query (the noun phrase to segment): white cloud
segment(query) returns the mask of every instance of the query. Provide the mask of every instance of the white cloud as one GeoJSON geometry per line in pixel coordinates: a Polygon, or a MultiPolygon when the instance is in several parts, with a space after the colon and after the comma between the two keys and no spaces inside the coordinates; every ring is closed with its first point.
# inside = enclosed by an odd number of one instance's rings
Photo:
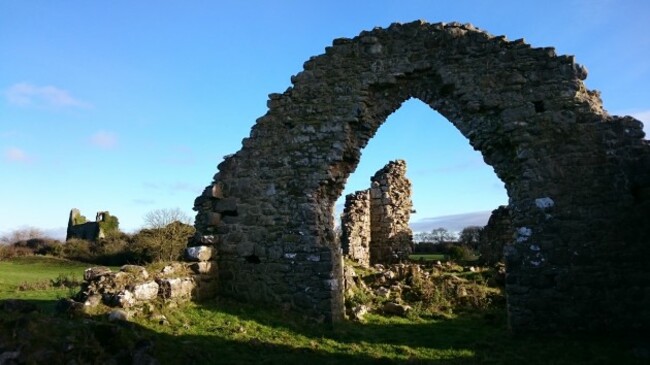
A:
{"type": "Polygon", "coordinates": [[[428,232],[436,228],[444,228],[450,231],[460,231],[464,228],[470,226],[485,226],[491,214],[491,211],[480,211],[476,212],[472,212],[460,214],[440,216],[437,217],[423,218],[415,222],[410,223],[410,226],[414,232],[428,232]]]}
{"type": "Polygon", "coordinates": [[[102,130],[92,135],[90,138],[91,143],[96,146],[105,149],[111,149],[117,145],[117,137],[114,133],[102,130]]]}
{"type": "Polygon", "coordinates": [[[8,102],[14,105],[26,107],[30,106],[43,107],[89,107],[90,105],[72,96],[68,91],[52,86],[38,86],[23,82],[15,84],[10,87],[5,91],[5,95],[8,102]]]}
{"type": "Polygon", "coordinates": [[[4,158],[6,161],[13,162],[19,162],[23,163],[32,161],[31,160],[31,159],[24,150],[14,147],[10,147],[4,150],[4,158]]]}

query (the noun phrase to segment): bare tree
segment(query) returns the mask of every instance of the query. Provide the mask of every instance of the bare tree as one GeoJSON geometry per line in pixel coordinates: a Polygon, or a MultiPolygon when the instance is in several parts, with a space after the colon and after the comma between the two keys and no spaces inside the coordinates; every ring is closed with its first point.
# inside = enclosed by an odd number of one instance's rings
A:
{"type": "Polygon", "coordinates": [[[156,209],[145,214],[143,218],[147,228],[163,228],[174,222],[179,222],[188,225],[192,225],[192,218],[187,214],[179,208],[167,208],[165,209],[156,209]]]}
{"type": "Polygon", "coordinates": [[[447,229],[440,227],[441,228],[432,229],[430,239],[431,237],[432,242],[438,244],[442,243],[456,240],[456,237],[454,233],[448,231],[447,229]]]}
{"type": "Polygon", "coordinates": [[[172,209],[157,209],[149,212],[143,217],[146,228],[137,233],[134,237],[134,247],[136,251],[140,251],[143,256],[152,261],[167,261],[176,260],[181,257],[189,239],[194,235],[195,231],[190,216],[177,207],[172,209]]]}
{"type": "Polygon", "coordinates": [[[37,228],[33,227],[26,227],[18,229],[12,231],[7,234],[0,237],[0,242],[7,244],[11,244],[16,242],[23,241],[36,238],[45,238],[45,233],[41,230],[37,228]]]}
{"type": "Polygon", "coordinates": [[[460,242],[474,249],[478,248],[480,234],[484,227],[476,226],[469,226],[462,229],[459,238],[460,242]]]}

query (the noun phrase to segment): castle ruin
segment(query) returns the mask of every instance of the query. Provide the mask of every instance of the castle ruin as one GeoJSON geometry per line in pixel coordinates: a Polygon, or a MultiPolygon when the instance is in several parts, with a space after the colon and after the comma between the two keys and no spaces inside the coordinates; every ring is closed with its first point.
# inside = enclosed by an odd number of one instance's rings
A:
{"type": "Polygon", "coordinates": [[[101,227],[100,223],[104,221],[109,212],[97,212],[96,217],[94,222],[86,221],[77,208],[73,208],[70,212],[66,236],[66,241],[72,239],[79,239],[91,241],[96,241],[105,237],[105,233],[101,227]]]}

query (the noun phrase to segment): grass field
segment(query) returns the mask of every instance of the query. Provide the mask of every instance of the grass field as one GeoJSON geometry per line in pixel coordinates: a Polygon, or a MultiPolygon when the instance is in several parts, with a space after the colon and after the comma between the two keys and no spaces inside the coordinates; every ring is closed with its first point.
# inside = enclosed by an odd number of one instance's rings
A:
{"type": "Polygon", "coordinates": [[[446,259],[446,255],[442,254],[412,254],[408,257],[412,260],[417,261],[421,260],[428,261],[445,261],[446,259]]]}
{"type": "Polygon", "coordinates": [[[61,276],[82,280],[84,270],[92,265],[52,257],[34,256],[26,256],[0,261],[0,299],[14,298],[23,299],[34,299],[47,300],[67,296],[70,291],[68,288],[54,288],[51,284],[51,280],[55,280],[61,276]],[[25,289],[30,290],[21,290],[21,287],[25,289]]]}
{"type": "MultiPolygon", "coordinates": [[[[363,323],[345,321],[332,327],[305,321],[296,314],[262,306],[255,306],[223,300],[214,300],[207,303],[192,303],[182,308],[158,307],[165,320],[137,316],[127,325],[108,322],[105,315],[87,315],[82,318],[53,315],[48,310],[19,315],[0,311],[0,345],[6,348],[19,348],[30,355],[32,363],[102,363],[106,362],[129,363],[138,348],[146,346],[151,354],[163,364],[407,364],[642,364],[649,360],[635,355],[639,347],[647,346],[644,338],[611,336],[605,333],[597,335],[512,335],[507,329],[504,307],[496,307],[486,311],[460,312],[448,317],[388,317],[369,313],[363,323]]],[[[61,260],[30,258],[0,262],[0,295],[4,298],[30,298],[14,288],[24,281],[43,281],[64,273],[80,275],[87,265],[61,260]]],[[[51,292],[34,295],[52,307],[59,292],[51,292]]]]}

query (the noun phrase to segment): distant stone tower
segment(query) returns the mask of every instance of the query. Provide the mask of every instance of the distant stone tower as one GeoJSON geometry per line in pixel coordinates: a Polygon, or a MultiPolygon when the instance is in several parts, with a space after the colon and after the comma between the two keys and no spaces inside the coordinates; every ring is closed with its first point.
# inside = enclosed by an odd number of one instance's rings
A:
{"type": "Polygon", "coordinates": [[[74,208],[70,211],[66,237],[66,241],[74,238],[78,239],[82,239],[90,241],[97,241],[97,240],[105,237],[104,233],[99,223],[103,221],[107,212],[99,212],[97,213],[95,222],[86,222],[85,217],[82,216],[77,208],[74,208]]]}

